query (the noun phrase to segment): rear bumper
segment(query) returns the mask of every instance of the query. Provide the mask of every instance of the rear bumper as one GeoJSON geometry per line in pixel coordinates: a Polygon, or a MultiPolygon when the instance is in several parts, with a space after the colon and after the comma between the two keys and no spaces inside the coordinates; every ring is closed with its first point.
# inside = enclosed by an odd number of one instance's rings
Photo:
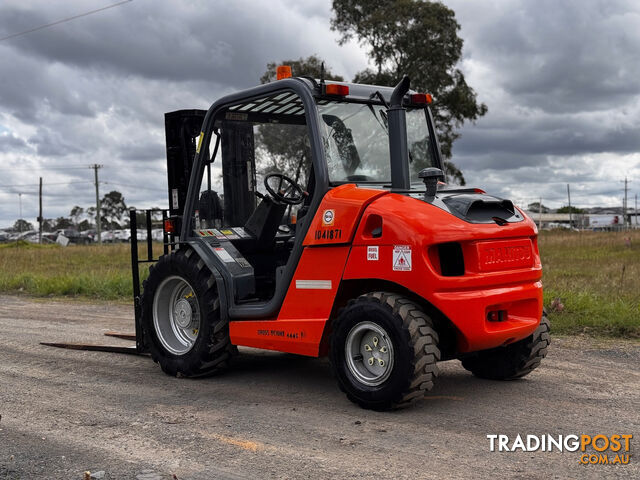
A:
{"type": "Polygon", "coordinates": [[[540,281],[530,283],[472,290],[441,291],[433,293],[433,302],[451,321],[459,331],[457,346],[458,352],[464,353],[488,349],[508,344],[522,339],[532,334],[540,323],[543,308],[542,285],[540,281]],[[500,316],[500,321],[493,321],[489,319],[490,312],[503,312],[500,316]]]}

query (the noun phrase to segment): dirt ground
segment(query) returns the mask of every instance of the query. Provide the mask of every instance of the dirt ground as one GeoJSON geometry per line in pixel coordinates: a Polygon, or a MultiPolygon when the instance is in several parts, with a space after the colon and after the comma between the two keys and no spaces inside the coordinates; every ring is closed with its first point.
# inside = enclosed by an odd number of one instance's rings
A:
{"type": "Polygon", "coordinates": [[[128,345],[126,341],[101,336],[107,330],[133,331],[132,308],[120,305],[46,301],[0,295],[0,479],[82,479],[83,471],[104,472],[104,479],[136,479],[377,478],[567,478],[640,477],[639,459],[633,455],[640,439],[640,345],[629,342],[596,341],[583,338],[555,338],[543,366],[524,379],[510,383],[475,379],[455,361],[440,363],[442,374],[430,395],[409,409],[388,413],[365,411],[350,403],[337,387],[327,361],[242,348],[233,370],[219,377],[191,380],[166,377],[148,357],[57,349],[39,345],[39,341],[81,341],[128,345]],[[580,465],[580,452],[489,452],[488,434],[522,435],[634,434],[629,465],[580,465]]]}

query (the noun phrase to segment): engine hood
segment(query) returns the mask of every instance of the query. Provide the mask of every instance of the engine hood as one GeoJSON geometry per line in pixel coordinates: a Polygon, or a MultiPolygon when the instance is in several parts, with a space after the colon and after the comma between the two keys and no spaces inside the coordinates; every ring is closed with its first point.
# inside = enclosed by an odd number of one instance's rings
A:
{"type": "Polygon", "coordinates": [[[487,194],[480,189],[468,188],[453,188],[441,185],[434,197],[429,197],[422,193],[407,193],[411,197],[423,201],[443,210],[466,222],[476,224],[490,224],[494,223],[501,225],[520,222],[524,221],[524,215],[514,206],[512,201],[487,194]]]}

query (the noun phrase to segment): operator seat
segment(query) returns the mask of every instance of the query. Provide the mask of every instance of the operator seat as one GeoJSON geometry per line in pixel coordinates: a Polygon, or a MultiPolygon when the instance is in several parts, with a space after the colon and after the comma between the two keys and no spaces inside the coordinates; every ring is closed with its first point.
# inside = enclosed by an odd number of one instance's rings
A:
{"type": "Polygon", "coordinates": [[[260,203],[244,225],[245,230],[255,237],[255,246],[258,251],[268,249],[272,247],[276,237],[280,224],[285,212],[287,205],[277,202],[268,196],[263,196],[260,203]]]}

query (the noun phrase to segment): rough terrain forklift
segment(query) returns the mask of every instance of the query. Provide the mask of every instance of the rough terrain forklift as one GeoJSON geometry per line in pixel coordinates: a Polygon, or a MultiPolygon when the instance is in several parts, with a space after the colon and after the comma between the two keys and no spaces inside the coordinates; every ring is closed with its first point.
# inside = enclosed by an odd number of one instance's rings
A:
{"type": "Polygon", "coordinates": [[[476,376],[491,379],[515,379],[528,374],[540,364],[549,343],[549,323],[543,312],[541,270],[535,223],[510,201],[489,195],[479,189],[446,185],[431,108],[432,96],[411,91],[407,76],[394,88],[329,81],[307,77],[292,78],[286,68],[278,69],[279,80],[220,98],[207,111],[185,110],[165,114],[170,208],[164,223],[169,240],[166,254],[153,264],[139,296],[138,265],[134,263],[137,349],[149,352],[167,375],[193,377],[221,372],[230,366],[239,345],[316,357],[328,355],[340,388],[361,407],[382,410],[401,406],[425,395],[438,375],[437,361],[457,359],[476,376]]]}

